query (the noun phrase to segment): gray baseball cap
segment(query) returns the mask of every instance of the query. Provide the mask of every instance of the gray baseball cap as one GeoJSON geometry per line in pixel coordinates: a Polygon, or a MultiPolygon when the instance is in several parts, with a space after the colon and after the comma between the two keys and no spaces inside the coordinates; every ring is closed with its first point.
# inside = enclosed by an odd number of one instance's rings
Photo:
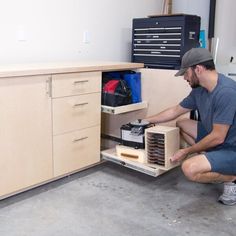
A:
{"type": "Polygon", "coordinates": [[[194,66],[207,61],[213,60],[213,58],[211,54],[207,49],[203,48],[192,48],[183,55],[180,70],[174,75],[176,76],[180,76],[184,75],[184,74],[189,67],[194,66]]]}

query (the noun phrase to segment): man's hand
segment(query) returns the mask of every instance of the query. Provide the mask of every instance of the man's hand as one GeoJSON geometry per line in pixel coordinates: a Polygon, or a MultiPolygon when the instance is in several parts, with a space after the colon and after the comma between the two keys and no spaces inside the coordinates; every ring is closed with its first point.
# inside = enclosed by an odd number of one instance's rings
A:
{"type": "Polygon", "coordinates": [[[187,149],[185,148],[186,149],[181,149],[176,152],[170,159],[171,162],[179,162],[183,160],[183,159],[187,157],[188,153],[187,149]]]}

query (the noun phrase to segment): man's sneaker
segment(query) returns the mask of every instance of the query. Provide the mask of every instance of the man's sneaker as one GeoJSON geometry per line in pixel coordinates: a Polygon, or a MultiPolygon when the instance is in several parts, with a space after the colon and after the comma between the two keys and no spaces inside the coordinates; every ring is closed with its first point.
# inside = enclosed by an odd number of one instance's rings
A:
{"type": "Polygon", "coordinates": [[[219,197],[218,201],[226,205],[231,205],[229,206],[236,204],[236,184],[232,182],[225,182],[224,185],[224,189],[223,194],[219,197]]]}

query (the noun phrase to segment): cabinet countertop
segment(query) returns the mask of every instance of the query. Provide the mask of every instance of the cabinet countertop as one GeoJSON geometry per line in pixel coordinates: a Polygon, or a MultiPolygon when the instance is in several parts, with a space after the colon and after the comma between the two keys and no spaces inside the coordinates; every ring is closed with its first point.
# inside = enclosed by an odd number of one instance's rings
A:
{"type": "Polygon", "coordinates": [[[143,63],[120,62],[64,62],[50,63],[18,64],[0,65],[0,78],[12,77],[23,76],[41,75],[52,74],[67,73],[80,72],[103,71],[108,71],[125,70],[142,68],[144,67],[143,63]]]}

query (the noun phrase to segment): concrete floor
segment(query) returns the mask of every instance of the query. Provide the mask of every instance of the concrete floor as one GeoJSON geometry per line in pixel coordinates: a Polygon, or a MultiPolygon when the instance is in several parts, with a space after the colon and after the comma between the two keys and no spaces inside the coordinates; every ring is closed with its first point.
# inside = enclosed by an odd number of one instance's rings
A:
{"type": "Polygon", "coordinates": [[[148,176],[112,163],[104,163],[100,165],[54,182],[0,201],[0,236],[73,236],[77,235],[86,236],[160,236],[208,235],[227,236],[236,234],[236,206],[224,206],[216,201],[222,190],[222,184],[198,184],[187,181],[179,168],[173,170],[156,178],[148,176]]]}

